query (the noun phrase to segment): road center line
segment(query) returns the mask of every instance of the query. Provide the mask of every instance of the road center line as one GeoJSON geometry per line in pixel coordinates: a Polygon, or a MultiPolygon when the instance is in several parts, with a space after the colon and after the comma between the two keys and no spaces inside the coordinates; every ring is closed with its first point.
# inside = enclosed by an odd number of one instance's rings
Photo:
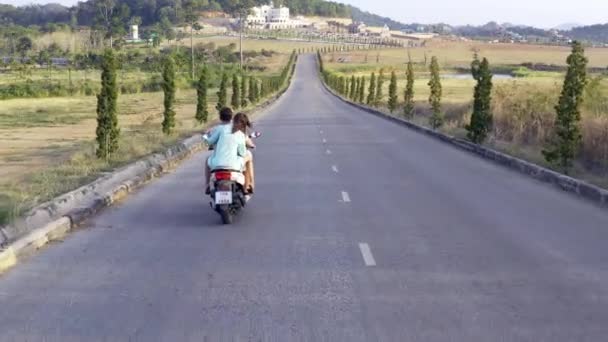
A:
{"type": "Polygon", "coordinates": [[[359,247],[366,266],[376,266],[376,262],[369,246],[367,243],[359,243],[359,247]]]}
{"type": "Polygon", "coordinates": [[[351,202],[350,197],[348,193],[349,192],[343,191],[342,192],[342,198],[343,202],[347,203],[351,202]]]}
{"type": "Polygon", "coordinates": [[[326,154],[331,155],[332,151],[331,153],[331,150],[327,149],[326,152],[326,154]]]}
{"type": "Polygon", "coordinates": [[[328,142],[326,141],[328,140],[324,139],[322,140],[324,144],[328,142]]]}
{"type": "Polygon", "coordinates": [[[340,172],[339,171],[336,165],[333,165],[332,168],[332,170],[336,173],[340,172]]]}

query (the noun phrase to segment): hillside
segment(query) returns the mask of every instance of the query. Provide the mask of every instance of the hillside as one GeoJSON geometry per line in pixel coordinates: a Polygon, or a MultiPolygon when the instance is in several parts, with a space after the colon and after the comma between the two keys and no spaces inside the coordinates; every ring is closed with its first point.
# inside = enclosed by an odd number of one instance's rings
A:
{"type": "MultiPolygon", "coordinates": [[[[105,5],[103,0],[88,0],[77,4],[73,7],[67,7],[59,4],[31,5],[17,7],[10,5],[0,4],[0,24],[5,25],[14,24],[24,26],[36,25],[41,26],[49,24],[65,24],[91,26],[103,21],[99,18],[100,8],[105,5]]],[[[146,27],[159,23],[166,27],[167,23],[176,24],[183,22],[189,5],[193,4],[194,11],[225,11],[230,12],[234,5],[234,0],[215,0],[205,1],[205,5],[199,5],[193,0],[186,1],[178,0],[148,1],[134,0],[117,0],[113,9],[114,16],[119,16],[111,21],[126,23],[125,20],[135,19],[146,27]]],[[[351,7],[337,2],[318,0],[283,0],[274,2],[289,7],[293,15],[298,15],[332,17],[351,17],[351,7]]],[[[250,6],[268,3],[264,0],[248,0],[250,6]]]]}
{"type": "Polygon", "coordinates": [[[608,43],[608,23],[606,24],[601,24],[588,26],[576,27],[565,33],[576,40],[586,41],[604,43],[608,43]]]}
{"type": "Polygon", "coordinates": [[[357,21],[362,22],[369,26],[382,26],[387,25],[393,30],[411,30],[415,29],[419,25],[413,24],[405,24],[391,19],[387,17],[384,17],[364,11],[358,8],[353,6],[349,6],[351,14],[353,21],[357,21]]]}

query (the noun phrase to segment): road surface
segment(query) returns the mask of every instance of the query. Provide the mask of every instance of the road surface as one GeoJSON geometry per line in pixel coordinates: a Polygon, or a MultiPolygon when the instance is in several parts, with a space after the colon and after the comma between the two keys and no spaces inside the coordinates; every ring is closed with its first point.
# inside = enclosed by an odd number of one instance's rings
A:
{"type": "Polygon", "coordinates": [[[352,108],[326,93],[318,79],[313,55],[300,58],[293,85],[256,125],[263,133],[256,156],[258,193],[234,226],[220,226],[219,216],[210,210],[202,191],[203,154],[191,159],[174,173],[156,181],[121,204],[100,214],[86,228],[71,234],[63,242],[49,246],[0,277],[0,341],[493,341],[600,341],[608,339],[608,212],[586,202],[420,134],[352,108]]]}

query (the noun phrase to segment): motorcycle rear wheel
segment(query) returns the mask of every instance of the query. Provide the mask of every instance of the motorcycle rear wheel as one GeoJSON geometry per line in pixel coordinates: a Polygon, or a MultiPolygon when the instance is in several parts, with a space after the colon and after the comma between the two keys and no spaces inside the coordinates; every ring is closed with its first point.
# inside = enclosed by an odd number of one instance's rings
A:
{"type": "Polygon", "coordinates": [[[220,210],[219,214],[220,214],[222,221],[222,222],[224,225],[228,225],[233,223],[233,216],[230,210],[229,209],[227,210],[220,210]]]}

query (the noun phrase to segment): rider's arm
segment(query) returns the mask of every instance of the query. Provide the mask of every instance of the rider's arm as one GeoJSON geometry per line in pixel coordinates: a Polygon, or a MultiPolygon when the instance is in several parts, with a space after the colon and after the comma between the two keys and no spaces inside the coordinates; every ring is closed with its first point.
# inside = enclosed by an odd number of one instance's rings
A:
{"type": "Polygon", "coordinates": [[[217,128],[214,128],[205,140],[209,146],[213,146],[217,144],[218,141],[220,136],[221,130],[216,127],[217,128]]]}
{"type": "Polygon", "coordinates": [[[253,142],[253,141],[250,137],[246,136],[246,147],[249,148],[255,148],[256,146],[253,142]]]}

